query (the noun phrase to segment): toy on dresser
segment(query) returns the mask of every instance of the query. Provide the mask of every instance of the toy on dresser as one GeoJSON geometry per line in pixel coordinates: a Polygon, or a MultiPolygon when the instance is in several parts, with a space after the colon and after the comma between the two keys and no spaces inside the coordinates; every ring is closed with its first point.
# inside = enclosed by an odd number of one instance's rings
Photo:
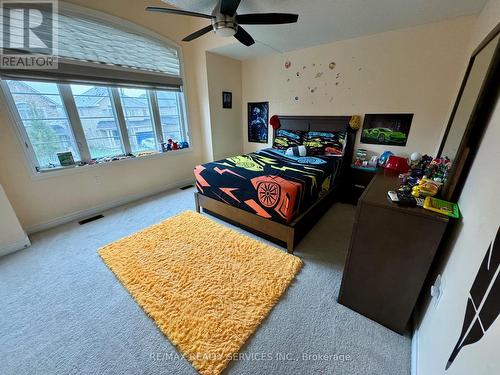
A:
{"type": "Polygon", "coordinates": [[[359,169],[365,170],[376,171],[378,166],[378,156],[374,155],[370,156],[368,161],[368,154],[367,150],[363,149],[357,149],[356,151],[354,164],[353,162],[352,167],[359,169]]]}
{"type": "Polygon", "coordinates": [[[168,141],[166,142],[161,143],[161,151],[164,152],[178,150],[182,149],[189,148],[189,146],[188,142],[184,141],[178,142],[173,141],[173,139],[168,139],[168,141]]]}
{"type": "Polygon", "coordinates": [[[398,175],[401,181],[401,185],[397,191],[398,196],[401,202],[405,202],[409,205],[423,205],[423,198],[437,196],[441,187],[446,180],[452,164],[448,158],[433,158],[428,155],[422,155],[415,152],[410,156],[410,170],[406,173],[398,175]]]}
{"type": "Polygon", "coordinates": [[[364,149],[357,149],[355,157],[356,157],[354,163],[355,166],[360,167],[365,163],[367,155],[367,151],[364,149]]]}

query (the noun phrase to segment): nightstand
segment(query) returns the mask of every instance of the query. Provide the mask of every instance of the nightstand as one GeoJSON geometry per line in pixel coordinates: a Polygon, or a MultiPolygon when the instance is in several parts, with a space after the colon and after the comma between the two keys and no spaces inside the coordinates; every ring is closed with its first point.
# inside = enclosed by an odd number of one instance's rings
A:
{"type": "Polygon", "coordinates": [[[360,197],[373,178],[379,171],[378,169],[361,168],[351,165],[348,172],[346,181],[344,187],[343,202],[356,205],[360,197]]]}

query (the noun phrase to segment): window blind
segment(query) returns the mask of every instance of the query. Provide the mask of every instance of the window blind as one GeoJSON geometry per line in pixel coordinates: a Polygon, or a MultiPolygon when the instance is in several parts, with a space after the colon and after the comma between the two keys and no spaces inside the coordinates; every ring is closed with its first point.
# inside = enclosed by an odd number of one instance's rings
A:
{"type": "MultiPolygon", "coordinates": [[[[55,23],[57,32],[57,43],[58,69],[45,70],[3,69],[2,76],[6,78],[52,79],[63,81],[83,83],[88,82],[92,83],[137,85],[177,88],[182,86],[180,61],[177,49],[168,45],[164,41],[130,31],[117,25],[60,10],[55,23]]],[[[27,47],[9,51],[4,49],[4,53],[37,53],[27,47]]],[[[24,31],[11,25],[7,30],[12,35],[18,35],[24,31]]],[[[44,17],[56,18],[51,14],[43,12],[44,17]]]]}

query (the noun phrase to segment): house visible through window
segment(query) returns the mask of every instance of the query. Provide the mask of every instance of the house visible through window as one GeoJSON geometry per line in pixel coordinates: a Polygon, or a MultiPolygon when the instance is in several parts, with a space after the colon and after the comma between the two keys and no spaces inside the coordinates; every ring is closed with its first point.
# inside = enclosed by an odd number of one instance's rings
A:
{"type": "Polygon", "coordinates": [[[158,146],[155,135],[149,100],[146,90],[140,89],[128,89],[120,88],[119,90],[121,102],[122,104],[131,148],[133,152],[156,150],[158,146]]]}
{"type": "Polygon", "coordinates": [[[183,139],[182,130],[182,106],[181,98],[179,92],[169,91],[156,91],[161,125],[164,140],[173,139],[183,139]]]}
{"type": "Polygon", "coordinates": [[[68,119],[57,84],[51,83],[19,81],[8,81],[8,85],[14,101],[16,104],[26,134],[31,144],[37,159],[40,166],[46,168],[60,165],[57,154],[60,152],[71,151],[76,162],[79,161],[80,157],[73,132],[68,119]]]}
{"type": "Polygon", "coordinates": [[[29,119],[30,115],[30,111],[29,104],[25,102],[19,102],[18,101],[17,106],[21,119],[29,119]]]}
{"type": "Polygon", "coordinates": [[[117,88],[102,86],[73,84],[69,85],[45,82],[18,80],[7,80],[7,86],[16,108],[23,127],[23,132],[30,144],[39,170],[60,167],[58,153],[70,151],[75,161],[87,161],[152,151],[161,151],[161,140],[171,139],[177,142],[187,142],[182,115],[183,111],[180,91],[150,91],[155,93],[151,96],[147,89],[127,88],[117,88]],[[68,114],[68,100],[76,109],[76,123],[72,123],[71,118],[68,114]],[[69,87],[69,99],[60,93],[65,86],[69,87]],[[159,119],[152,115],[152,107],[157,107],[159,119]],[[83,139],[77,139],[78,129],[82,129],[83,139]],[[84,160],[83,155],[88,152],[88,160],[84,160]],[[156,129],[161,129],[162,134],[157,134],[156,129]],[[114,96],[120,100],[112,100],[114,96]],[[125,122],[121,125],[120,118],[125,122]],[[124,144],[123,139],[129,140],[124,144]]]}
{"type": "Polygon", "coordinates": [[[90,152],[91,158],[97,158],[108,157],[123,154],[124,151],[118,130],[118,122],[112,105],[110,89],[106,87],[97,86],[76,85],[72,84],[71,89],[90,152]]]}
{"type": "MultiPolygon", "coordinates": [[[[91,17],[85,9],[78,9],[62,4],[58,9],[56,25],[58,29],[57,69],[46,70],[19,69],[3,70],[0,84],[13,113],[34,168],[39,172],[59,167],[72,165],[72,157],[78,165],[86,165],[188,147],[188,134],[185,116],[182,69],[179,48],[161,36],[137,25],[129,26],[119,19],[93,11],[91,17]],[[178,143],[179,147],[165,146],[169,138],[178,143]]],[[[37,54],[37,49],[29,44],[14,50],[5,49],[4,53],[16,53],[37,54]]],[[[4,37],[14,38],[22,31],[26,36],[31,32],[25,24],[24,29],[6,28],[4,37]]],[[[54,14],[40,9],[46,20],[54,19],[54,14]]]]}

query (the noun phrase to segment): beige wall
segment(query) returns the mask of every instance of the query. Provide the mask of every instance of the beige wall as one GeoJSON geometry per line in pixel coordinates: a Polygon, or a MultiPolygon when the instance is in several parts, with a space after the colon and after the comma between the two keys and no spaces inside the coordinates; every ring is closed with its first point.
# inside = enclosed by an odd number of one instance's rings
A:
{"type": "MultiPolygon", "coordinates": [[[[498,171],[500,128],[500,101],[492,116],[458,203],[463,217],[443,253],[450,255],[444,260],[445,266],[439,271],[442,275],[444,285],[442,297],[437,305],[431,303],[422,314],[421,321],[414,337],[415,359],[415,375],[470,375],[487,375],[497,373],[500,366],[500,358],[497,351],[500,346],[500,321],[497,319],[486,332],[480,341],[462,348],[451,367],[445,373],[445,366],[461,332],[469,292],[490,243],[494,238],[499,227],[500,207],[498,203],[498,187],[500,183],[500,175],[498,171]]],[[[500,22],[500,0],[493,0],[486,5],[476,24],[469,50],[473,51],[483,39],[500,22]]]]}
{"type": "Polygon", "coordinates": [[[451,248],[451,254],[442,273],[444,283],[443,294],[437,306],[431,303],[425,313],[416,335],[417,356],[418,360],[416,366],[418,375],[436,375],[440,374],[457,375],[488,375],[497,373],[500,366],[500,358],[497,351],[500,346],[500,321],[497,319],[486,332],[481,340],[474,344],[463,347],[449,369],[445,373],[445,365],[461,333],[469,292],[490,243],[494,238],[499,227],[500,207],[498,203],[498,187],[500,183],[500,174],[492,172],[498,170],[498,162],[500,155],[498,144],[500,137],[500,105],[497,104],[495,112],[489,124],[482,143],[458,203],[463,217],[462,222],[454,233],[451,248]]]}
{"type": "Polygon", "coordinates": [[[20,249],[29,244],[29,241],[18,220],[7,198],[1,185],[0,186],[0,256],[20,249]]]}
{"type": "Polygon", "coordinates": [[[207,64],[208,92],[210,107],[210,116],[212,139],[213,159],[217,160],[243,153],[243,148],[241,118],[242,108],[241,98],[242,92],[241,69],[241,61],[232,59],[212,53],[207,52],[207,64]],[[232,92],[232,109],[227,109],[222,108],[222,91],[227,91],[232,92]]]}
{"type": "MultiPolygon", "coordinates": [[[[476,17],[471,16],[348,40],[287,53],[243,62],[243,105],[250,101],[270,101],[270,114],[325,115],[349,115],[371,113],[409,112],[415,114],[406,148],[361,144],[357,145],[380,153],[387,149],[397,153],[408,154],[414,151],[435,154],[466,64],[470,33],[476,17]],[[291,61],[291,69],[284,69],[284,61],[291,61]],[[336,64],[333,70],[329,69],[330,61],[336,64]]],[[[253,143],[249,143],[244,139],[244,151],[252,151],[263,146],[253,143]]],[[[248,120],[244,110],[243,125],[248,120]]]]}
{"type": "Polygon", "coordinates": [[[474,28],[472,39],[470,46],[471,53],[475,49],[486,36],[497,26],[500,21],[500,0],[489,0],[482,11],[479,16],[474,28]]]}
{"type": "Polygon", "coordinates": [[[158,157],[99,166],[74,173],[35,180],[30,173],[10,116],[3,99],[0,99],[0,180],[19,219],[24,228],[29,231],[37,230],[83,214],[90,209],[98,209],[136,197],[153,193],[184,183],[193,177],[192,169],[196,164],[212,159],[210,121],[208,107],[206,63],[205,49],[213,48],[228,41],[209,35],[193,43],[181,43],[181,39],[200,25],[200,21],[185,17],[145,12],[144,8],[149,5],[165,5],[159,0],[142,0],[128,1],[126,7],[121,0],[71,0],[72,3],[113,15],[149,29],[181,45],[184,59],[186,97],[192,147],[190,153],[178,154],[172,153],[158,157]]]}

